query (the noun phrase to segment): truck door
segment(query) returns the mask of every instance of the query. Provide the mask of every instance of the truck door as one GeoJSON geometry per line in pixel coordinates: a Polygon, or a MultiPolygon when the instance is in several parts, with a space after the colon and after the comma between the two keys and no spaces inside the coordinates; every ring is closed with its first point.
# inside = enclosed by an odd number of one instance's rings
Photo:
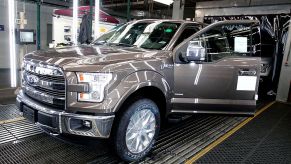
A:
{"type": "Polygon", "coordinates": [[[173,53],[174,63],[174,79],[175,83],[174,92],[174,96],[171,101],[172,103],[172,112],[177,113],[213,113],[236,114],[254,114],[256,107],[257,94],[260,74],[260,57],[255,57],[256,46],[252,42],[253,30],[259,23],[255,21],[224,21],[210,25],[196,33],[175,48],[173,53]]]}

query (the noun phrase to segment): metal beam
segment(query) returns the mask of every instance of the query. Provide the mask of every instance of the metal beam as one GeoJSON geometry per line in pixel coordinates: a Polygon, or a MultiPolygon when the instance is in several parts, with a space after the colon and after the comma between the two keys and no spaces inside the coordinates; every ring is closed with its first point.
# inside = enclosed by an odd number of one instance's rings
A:
{"type": "Polygon", "coordinates": [[[95,18],[94,33],[94,39],[97,39],[99,37],[100,31],[99,32],[100,28],[100,21],[99,23],[100,19],[100,0],[95,0],[95,18]]]}
{"type": "Polygon", "coordinates": [[[41,0],[39,0],[37,4],[37,50],[40,50],[41,48],[41,44],[40,29],[40,12],[41,0]]]}
{"type": "MultiPolygon", "coordinates": [[[[93,0],[90,0],[90,19],[91,17],[90,22],[90,27],[89,27],[91,32],[90,32],[92,35],[92,27],[93,23],[92,25],[93,21],[93,0]]],[[[90,40],[91,42],[91,37],[90,40]]],[[[95,5],[96,7],[96,4],[95,5]]]]}
{"type": "Polygon", "coordinates": [[[76,0],[73,0],[73,14],[72,29],[73,29],[72,32],[72,40],[74,45],[77,45],[78,43],[78,38],[77,34],[78,36],[77,30],[78,32],[78,8],[79,4],[77,3],[80,1],[76,0]]]}
{"type": "MultiPolygon", "coordinates": [[[[42,0],[42,4],[45,5],[55,6],[60,7],[64,7],[68,8],[68,7],[72,6],[71,0],[63,1],[65,0],[42,0]]],[[[25,0],[28,2],[33,2],[38,3],[39,0],[25,0]]]]}
{"type": "MultiPolygon", "coordinates": [[[[110,4],[103,4],[102,7],[105,8],[117,7],[126,6],[128,5],[128,2],[124,3],[120,3],[110,4]]],[[[140,1],[136,2],[130,2],[132,6],[137,5],[144,5],[144,1],[140,1]]]]}
{"type": "Polygon", "coordinates": [[[70,7],[71,4],[70,1],[66,1],[56,0],[43,0],[43,4],[53,5],[66,7],[70,7]]]}
{"type": "Polygon", "coordinates": [[[131,20],[130,9],[131,4],[130,0],[127,0],[127,21],[130,21],[131,20]]]}

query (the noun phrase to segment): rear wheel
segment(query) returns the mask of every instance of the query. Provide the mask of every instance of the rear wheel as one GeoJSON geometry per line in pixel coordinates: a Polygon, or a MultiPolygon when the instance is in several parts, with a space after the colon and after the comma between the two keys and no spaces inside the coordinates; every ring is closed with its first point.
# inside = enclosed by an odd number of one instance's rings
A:
{"type": "Polygon", "coordinates": [[[148,154],[153,146],[157,137],[159,133],[160,127],[160,117],[159,110],[156,104],[152,100],[146,99],[140,99],[130,105],[129,106],[126,111],[121,115],[117,121],[117,126],[114,137],[114,143],[115,149],[120,158],[128,162],[140,160],[148,154]]]}

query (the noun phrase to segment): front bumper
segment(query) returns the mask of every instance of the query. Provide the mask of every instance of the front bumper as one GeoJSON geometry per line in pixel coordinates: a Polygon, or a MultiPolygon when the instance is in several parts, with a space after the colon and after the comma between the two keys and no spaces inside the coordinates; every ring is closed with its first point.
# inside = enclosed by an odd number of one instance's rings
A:
{"type": "Polygon", "coordinates": [[[33,122],[40,127],[45,128],[53,132],[53,133],[62,134],[62,133],[83,136],[95,137],[100,138],[109,138],[115,115],[105,116],[95,116],[79,114],[67,113],[64,111],[59,111],[53,108],[48,107],[30,98],[24,94],[22,89],[17,96],[17,104],[20,110],[26,118],[33,122]],[[80,125],[85,122],[88,123],[86,128],[76,128],[76,124],[80,123],[80,125]]]}

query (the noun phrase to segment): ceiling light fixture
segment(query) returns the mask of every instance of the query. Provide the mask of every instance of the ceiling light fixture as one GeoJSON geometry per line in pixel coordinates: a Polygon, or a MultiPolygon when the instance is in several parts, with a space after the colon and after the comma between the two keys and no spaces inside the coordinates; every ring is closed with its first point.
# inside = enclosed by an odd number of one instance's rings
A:
{"type": "Polygon", "coordinates": [[[169,6],[170,5],[175,1],[173,0],[153,0],[156,2],[164,4],[169,6]]]}

